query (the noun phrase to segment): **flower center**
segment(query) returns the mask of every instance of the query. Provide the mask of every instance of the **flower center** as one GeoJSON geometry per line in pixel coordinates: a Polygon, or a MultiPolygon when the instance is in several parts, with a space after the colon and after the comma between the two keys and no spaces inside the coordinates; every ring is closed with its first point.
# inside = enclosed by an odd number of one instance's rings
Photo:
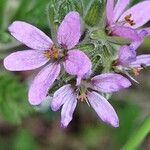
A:
{"type": "Polygon", "coordinates": [[[82,102],[86,102],[90,107],[90,104],[89,104],[87,95],[89,84],[86,80],[82,80],[80,85],[77,90],[78,92],[78,100],[82,102]]]}
{"type": "Polygon", "coordinates": [[[54,59],[58,59],[59,55],[59,49],[56,48],[54,44],[51,49],[45,51],[44,54],[48,59],[53,58],[54,59]]]}
{"type": "Polygon", "coordinates": [[[86,92],[85,90],[84,92],[79,90],[79,93],[78,100],[82,102],[86,102],[88,105],[89,106],[91,105],[89,104],[86,92]]]}
{"type": "Polygon", "coordinates": [[[132,14],[130,14],[124,17],[125,21],[131,25],[132,26],[134,26],[136,24],[133,19],[130,18],[132,18],[132,14]]]}

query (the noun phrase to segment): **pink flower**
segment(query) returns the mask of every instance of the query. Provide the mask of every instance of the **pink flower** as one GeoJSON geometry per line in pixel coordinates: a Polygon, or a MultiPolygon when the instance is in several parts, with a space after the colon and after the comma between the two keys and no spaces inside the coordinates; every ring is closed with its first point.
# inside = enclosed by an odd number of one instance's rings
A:
{"type": "Polygon", "coordinates": [[[128,46],[128,45],[121,46],[118,52],[118,56],[117,65],[118,68],[124,68],[128,70],[132,70],[135,75],[138,75],[139,73],[143,68],[144,67],[149,67],[150,65],[150,55],[148,54],[141,55],[137,56],[136,53],[137,48],[139,47],[144,40],[145,36],[149,35],[147,31],[143,29],[143,30],[140,31],[139,34],[142,40],[140,41],[136,41],[132,43],[128,46]]]}
{"type": "Polygon", "coordinates": [[[124,69],[128,71],[128,70],[132,71],[135,75],[139,75],[140,72],[143,68],[148,67],[150,66],[150,54],[145,54],[136,56],[136,52],[133,50],[132,50],[130,46],[122,46],[119,50],[119,57],[117,63],[117,68],[120,68],[121,66],[121,70],[123,69],[124,71],[124,69]]]}
{"type": "Polygon", "coordinates": [[[38,74],[35,78],[30,87],[28,96],[29,98],[29,102],[33,105],[39,105],[45,98],[48,93],[49,88],[50,88],[59,75],[61,68],[61,64],[63,63],[66,72],[72,75],[76,75],[79,79],[87,72],[91,69],[91,62],[87,56],[81,51],[77,49],[73,49],[79,41],[81,35],[80,32],[80,15],[76,12],[69,12],[65,17],[58,29],[57,37],[58,41],[59,47],[56,46],[50,38],[41,31],[35,27],[27,23],[19,21],[16,21],[10,25],[9,30],[10,32],[15,38],[29,47],[29,50],[19,51],[21,52],[15,52],[11,54],[5,58],[4,63],[5,68],[11,71],[19,71],[30,70],[35,69],[47,64],[38,74]]]}
{"type": "Polygon", "coordinates": [[[62,105],[61,116],[61,126],[65,128],[66,127],[67,127],[71,120],[72,120],[74,111],[76,107],[78,100],[85,101],[90,105],[92,106],[92,107],[101,119],[103,121],[113,126],[114,127],[118,127],[119,125],[119,120],[117,115],[115,111],[111,105],[103,96],[98,93],[100,92],[105,93],[109,93],[116,92],[125,88],[128,88],[131,84],[129,80],[122,76],[118,74],[112,73],[107,73],[96,76],[89,80],[90,79],[83,79],[78,87],[73,87],[73,86],[69,84],[65,85],[59,89],[55,92],[51,101],[51,107],[53,111],[57,111],[62,105]]]}
{"type": "Polygon", "coordinates": [[[128,5],[130,1],[131,0],[118,0],[114,8],[114,0],[107,0],[106,12],[107,16],[107,23],[108,29],[110,29],[112,34],[115,35],[123,37],[128,38],[134,41],[139,40],[140,40],[140,36],[139,38],[137,31],[134,29],[137,29],[147,23],[150,19],[150,14],[149,16],[150,8],[150,1],[146,1],[146,0],[137,4],[134,6],[126,10],[126,8],[128,5]]]}

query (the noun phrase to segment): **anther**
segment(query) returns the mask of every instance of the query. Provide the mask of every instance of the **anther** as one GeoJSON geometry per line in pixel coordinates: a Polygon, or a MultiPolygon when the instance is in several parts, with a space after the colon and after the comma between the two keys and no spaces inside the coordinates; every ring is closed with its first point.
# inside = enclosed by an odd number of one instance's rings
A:
{"type": "Polygon", "coordinates": [[[135,76],[137,76],[141,73],[139,72],[144,68],[140,67],[138,68],[133,68],[133,72],[135,76]]]}
{"type": "Polygon", "coordinates": [[[50,59],[50,58],[57,59],[58,59],[59,50],[53,45],[51,49],[45,51],[44,54],[46,57],[50,59]]]}
{"type": "Polygon", "coordinates": [[[135,21],[131,19],[132,15],[133,14],[128,14],[130,15],[125,16],[125,18],[124,18],[126,22],[130,24],[132,26],[133,26],[137,23],[133,22],[135,21]]]}
{"type": "Polygon", "coordinates": [[[78,97],[78,101],[79,100],[82,102],[87,100],[87,97],[85,93],[84,93],[80,94],[80,96],[78,97]]]}

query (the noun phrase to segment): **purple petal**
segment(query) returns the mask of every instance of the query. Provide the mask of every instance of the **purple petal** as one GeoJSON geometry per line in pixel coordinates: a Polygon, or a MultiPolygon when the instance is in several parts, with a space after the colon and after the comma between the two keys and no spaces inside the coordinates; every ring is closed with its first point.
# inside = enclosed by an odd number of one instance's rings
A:
{"type": "Polygon", "coordinates": [[[146,28],[143,28],[138,31],[141,31],[143,30],[147,32],[147,35],[145,36],[150,36],[150,27],[146,28]]]}
{"type": "Polygon", "coordinates": [[[122,37],[133,40],[133,41],[137,41],[141,39],[140,38],[136,30],[133,29],[129,27],[119,26],[113,26],[115,27],[111,27],[112,33],[114,35],[122,37]]]}
{"type": "Polygon", "coordinates": [[[81,84],[82,78],[83,77],[78,76],[76,80],[76,86],[79,86],[81,84]]]}
{"type": "Polygon", "coordinates": [[[25,51],[21,51],[15,52],[11,54],[4,59],[4,65],[7,70],[15,71],[19,71],[30,70],[38,68],[42,66],[48,62],[49,60],[45,57],[43,53],[40,52],[42,51],[30,50],[23,50],[25,51]]]}
{"type": "Polygon", "coordinates": [[[146,23],[150,20],[150,14],[149,16],[150,8],[150,1],[144,1],[135,5],[131,8],[129,9],[125,12],[123,14],[120,18],[119,21],[124,21],[124,19],[127,15],[131,14],[132,16],[131,20],[132,18],[136,24],[133,26],[132,26],[128,24],[126,25],[132,27],[132,28],[136,28],[140,27],[146,23]]]}
{"type": "Polygon", "coordinates": [[[133,61],[137,60],[136,59],[136,51],[131,49],[130,48],[130,47],[125,45],[125,46],[120,47],[119,51],[119,55],[117,56],[119,56],[118,61],[118,65],[123,65],[123,66],[127,65],[133,61]]]}
{"type": "Polygon", "coordinates": [[[114,22],[116,22],[126,8],[130,1],[131,0],[118,0],[116,5],[114,9],[114,22]]]}
{"type": "Polygon", "coordinates": [[[114,5],[113,7],[114,3],[114,0],[107,0],[106,9],[107,23],[109,25],[111,25],[113,22],[114,14],[113,13],[113,9],[114,5]]]}
{"type": "Polygon", "coordinates": [[[49,88],[50,88],[58,76],[60,72],[60,65],[58,64],[53,64],[55,63],[51,64],[50,64],[46,66],[46,67],[41,70],[35,78],[33,82],[31,83],[31,87],[30,87],[28,95],[30,104],[35,105],[39,105],[46,97],[48,93],[49,88]]]}
{"type": "Polygon", "coordinates": [[[88,99],[91,105],[95,111],[101,119],[102,121],[107,123],[113,126],[114,127],[119,127],[119,120],[117,115],[114,109],[108,101],[102,96],[95,92],[88,92],[87,97],[88,95],[88,99]]]}
{"type": "Polygon", "coordinates": [[[83,76],[91,70],[92,66],[90,59],[88,58],[86,54],[81,51],[76,49],[77,50],[72,50],[68,51],[68,56],[67,56],[65,61],[64,63],[64,67],[67,73],[71,74],[72,75],[77,75],[77,76],[82,78],[83,76]]]}
{"type": "Polygon", "coordinates": [[[71,97],[70,95],[70,97],[64,104],[61,111],[61,126],[64,128],[66,128],[72,119],[73,118],[73,114],[77,104],[77,96],[74,92],[71,97]]]}
{"type": "Polygon", "coordinates": [[[8,29],[9,29],[9,30],[12,35],[13,36],[18,40],[23,43],[27,46],[33,49],[40,50],[47,50],[51,48],[53,44],[53,43],[49,37],[44,33],[40,30],[32,25],[25,22],[20,21],[16,21],[14,22],[10,25],[8,29]]]}
{"type": "Polygon", "coordinates": [[[143,66],[147,66],[148,68],[150,65],[150,55],[149,54],[145,55],[147,54],[144,55],[140,55],[136,57],[136,61],[133,62],[128,65],[132,68],[138,68],[143,66]]]}
{"type": "Polygon", "coordinates": [[[91,84],[93,89],[101,92],[106,93],[116,92],[128,87],[131,86],[131,82],[126,78],[121,75],[114,73],[106,73],[104,74],[103,74],[96,76],[91,79],[91,84]]]}
{"type": "Polygon", "coordinates": [[[57,36],[59,44],[60,44],[65,48],[70,49],[74,47],[79,41],[81,35],[80,30],[80,16],[78,12],[77,12],[71,11],[73,12],[68,13],[65,17],[60,26],[58,30],[58,32],[57,36]]]}
{"type": "Polygon", "coordinates": [[[51,102],[51,107],[53,111],[57,111],[63,104],[71,98],[73,91],[74,93],[73,89],[72,89],[70,84],[66,84],[68,85],[65,85],[57,90],[54,94],[52,99],[51,102]]]}
{"type": "MultiPolygon", "coordinates": [[[[89,70],[88,72],[81,77],[82,76],[78,76],[76,80],[76,85],[79,86],[82,80],[82,79],[86,79],[90,78],[91,74],[92,74],[92,70],[89,70]]],[[[91,67],[91,69],[92,69],[92,68],[91,67]]]]}
{"type": "Polygon", "coordinates": [[[130,49],[134,50],[138,49],[141,44],[143,43],[145,38],[148,34],[149,33],[145,30],[142,30],[138,31],[139,33],[140,40],[136,41],[133,41],[130,45],[130,49]]]}

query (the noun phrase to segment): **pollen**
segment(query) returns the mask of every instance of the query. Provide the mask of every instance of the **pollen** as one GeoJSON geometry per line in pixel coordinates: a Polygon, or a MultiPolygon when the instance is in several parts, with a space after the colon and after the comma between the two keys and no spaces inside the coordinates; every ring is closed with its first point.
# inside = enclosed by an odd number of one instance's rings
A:
{"type": "Polygon", "coordinates": [[[46,57],[50,59],[50,58],[57,59],[58,59],[59,54],[59,50],[53,45],[51,49],[45,51],[44,54],[46,57]]]}
{"type": "Polygon", "coordinates": [[[136,24],[133,19],[130,18],[132,18],[132,14],[128,14],[130,15],[125,16],[125,18],[124,18],[126,22],[130,24],[132,26],[134,26],[136,24]]]}

